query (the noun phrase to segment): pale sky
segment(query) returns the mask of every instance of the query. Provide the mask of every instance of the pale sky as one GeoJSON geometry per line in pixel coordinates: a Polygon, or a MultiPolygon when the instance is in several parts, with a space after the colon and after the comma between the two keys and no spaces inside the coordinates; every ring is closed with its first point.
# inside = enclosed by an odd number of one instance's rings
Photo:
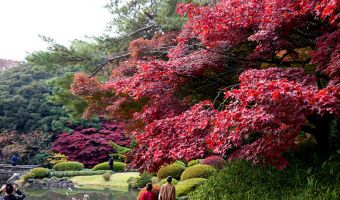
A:
{"type": "Polygon", "coordinates": [[[105,32],[106,25],[112,17],[105,7],[106,0],[0,0],[0,58],[19,60],[23,60],[28,52],[32,52],[36,50],[42,50],[46,49],[46,44],[37,35],[42,35],[50,37],[56,40],[56,42],[67,46],[72,39],[84,39],[84,35],[91,36],[99,35],[105,32]]]}

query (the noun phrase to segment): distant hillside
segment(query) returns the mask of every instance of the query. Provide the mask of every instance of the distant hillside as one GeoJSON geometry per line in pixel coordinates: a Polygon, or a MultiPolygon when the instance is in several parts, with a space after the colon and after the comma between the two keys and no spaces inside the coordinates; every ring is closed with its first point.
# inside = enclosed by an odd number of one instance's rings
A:
{"type": "Polygon", "coordinates": [[[0,71],[6,70],[14,67],[18,66],[20,62],[18,61],[11,60],[5,59],[0,59],[0,71]]]}

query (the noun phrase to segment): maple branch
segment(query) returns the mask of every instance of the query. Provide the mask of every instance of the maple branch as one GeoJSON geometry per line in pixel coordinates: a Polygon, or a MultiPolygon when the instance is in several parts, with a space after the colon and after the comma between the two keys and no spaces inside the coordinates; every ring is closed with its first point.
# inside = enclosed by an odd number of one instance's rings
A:
{"type": "Polygon", "coordinates": [[[105,58],[103,61],[96,65],[96,67],[95,71],[91,74],[90,78],[94,77],[98,72],[104,68],[104,66],[115,60],[119,60],[120,59],[129,57],[132,54],[128,52],[129,53],[125,53],[121,55],[120,55],[110,58],[105,58]]]}

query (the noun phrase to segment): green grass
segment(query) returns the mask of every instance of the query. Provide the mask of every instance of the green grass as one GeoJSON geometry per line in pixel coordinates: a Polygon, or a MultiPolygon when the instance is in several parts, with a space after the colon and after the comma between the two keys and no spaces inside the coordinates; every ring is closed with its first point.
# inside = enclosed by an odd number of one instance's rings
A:
{"type": "Polygon", "coordinates": [[[112,174],[110,181],[105,181],[102,176],[103,175],[83,176],[76,176],[71,178],[72,181],[77,184],[83,189],[108,189],[120,191],[127,191],[128,189],[128,184],[127,182],[130,177],[134,177],[135,178],[139,177],[139,173],[135,172],[128,172],[126,173],[118,173],[112,174]]]}

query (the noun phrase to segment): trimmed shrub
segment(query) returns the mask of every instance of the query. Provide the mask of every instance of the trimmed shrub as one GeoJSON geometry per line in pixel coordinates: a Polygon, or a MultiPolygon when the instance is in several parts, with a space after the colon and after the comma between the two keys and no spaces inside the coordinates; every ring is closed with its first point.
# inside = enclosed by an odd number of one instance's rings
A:
{"type": "MultiPolygon", "coordinates": [[[[99,170],[109,170],[110,168],[108,162],[104,162],[99,164],[98,164],[93,167],[92,170],[96,171],[99,170]]],[[[125,171],[126,165],[128,164],[121,162],[116,162],[115,160],[114,165],[114,171],[121,172],[125,171]]]]}
{"type": "Polygon", "coordinates": [[[201,164],[198,164],[188,168],[183,172],[181,176],[181,180],[185,180],[195,178],[207,178],[214,174],[216,171],[217,170],[213,167],[208,165],[201,164]]]}
{"type": "MultiPolygon", "coordinates": [[[[159,185],[153,185],[152,191],[156,194],[157,197],[160,191],[161,186],[159,185]]],[[[138,194],[137,200],[138,198],[139,200],[143,192],[147,191],[145,186],[144,188],[142,188],[138,194]]]]}
{"type": "Polygon", "coordinates": [[[111,174],[106,172],[106,174],[105,172],[102,176],[105,181],[110,181],[111,177],[111,174]]]}
{"type": "Polygon", "coordinates": [[[174,162],[178,164],[179,164],[185,167],[186,167],[186,164],[182,161],[178,160],[174,162]]]}
{"type": "Polygon", "coordinates": [[[147,183],[151,183],[152,182],[152,178],[153,178],[152,174],[151,174],[144,172],[139,178],[135,178],[131,177],[128,181],[128,188],[131,189],[137,189],[145,187],[147,183]]]}
{"type": "Polygon", "coordinates": [[[35,178],[44,178],[48,176],[49,174],[49,173],[48,169],[39,167],[40,168],[35,168],[31,169],[29,173],[31,173],[35,174],[35,178]]]}
{"type": "Polygon", "coordinates": [[[22,178],[24,181],[25,182],[26,182],[30,179],[34,179],[35,178],[35,174],[31,173],[28,173],[24,175],[23,174],[22,178]]]}
{"type": "Polygon", "coordinates": [[[95,171],[89,170],[91,171],[85,170],[87,171],[83,170],[85,171],[51,171],[50,174],[51,177],[56,177],[60,178],[65,177],[82,176],[99,175],[106,173],[112,173],[112,171],[108,170],[101,170],[95,171]]]}
{"type": "Polygon", "coordinates": [[[191,167],[195,165],[200,164],[200,161],[196,159],[197,160],[193,160],[189,161],[190,162],[186,165],[189,167],[191,167]]]}
{"type": "Polygon", "coordinates": [[[191,179],[190,179],[178,182],[179,183],[175,186],[176,190],[176,196],[179,197],[187,195],[189,192],[193,191],[199,186],[203,184],[206,180],[205,178],[193,178],[191,179]]]}
{"type": "Polygon", "coordinates": [[[77,162],[60,162],[53,166],[53,169],[57,171],[79,171],[83,169],[84,167],[85,166],[81,163],[77,162]]]}
{"type": "Polygon", "coordinates": [[[185,167],[179,164],[175,163],[168,165],[161,168],[159,170],[157,174],[157,177],[160,179],[167,178],[165,177],[171,176],[173,178],[178,180],[180,177],[182,173],[185,169],[185,167]]]}
{"type": "MultiPolygon", "coordinates": [[[[165,184],[166,182],[167,184],[167,181],[165,177],[164,179],[163,179],[158,183],[161,185],[165,184]]],[[[172,184],[175,185],[177,185],[178,182],[179,181],[173,178],[172,180],[172,184]]]]}
{"type": "Polygon", "coordinates": [[[218,156],[210,156],[208,157],[203,160],[202,160],[201,164],[204,164],[212,166],[216,168],[217,169],[222,169],[224,166],[226,162],[224,159],[218,156]]]}

